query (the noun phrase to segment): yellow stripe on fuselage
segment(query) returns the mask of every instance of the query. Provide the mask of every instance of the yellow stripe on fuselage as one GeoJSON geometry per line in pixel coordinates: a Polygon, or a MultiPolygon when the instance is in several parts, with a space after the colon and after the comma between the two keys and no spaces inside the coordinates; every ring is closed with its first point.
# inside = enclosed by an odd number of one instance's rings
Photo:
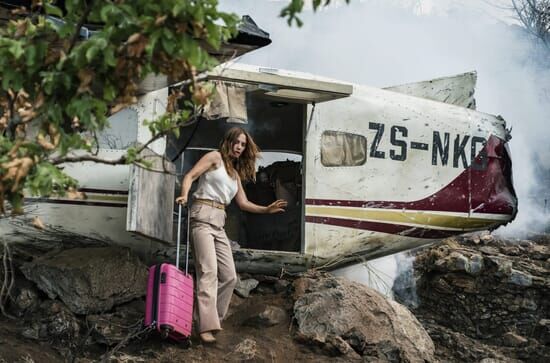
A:
{"type": "Polygon", "coordinates": [[[468,216],[468,213],[455,213],[447,212],[407,210],[394,210],[370,208],[345,207],[337,206],[306,206],[306,215],[320,217],[338,218],[407,225],[419,225],[442,229],[475,229],[487,227],[510,218],[505,215],[500,215],[477,217],[468,216]]]}

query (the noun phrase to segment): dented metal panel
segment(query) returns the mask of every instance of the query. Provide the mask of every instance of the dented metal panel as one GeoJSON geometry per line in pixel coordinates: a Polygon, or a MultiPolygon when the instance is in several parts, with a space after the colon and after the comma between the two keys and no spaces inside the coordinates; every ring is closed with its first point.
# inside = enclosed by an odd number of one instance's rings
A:
{"type": "Polygon", "coordinates": [[[411,83],[384,88],[384,89],[409,95],[460,106],[472,109],[476,109],[476,105],[474,96],[477,79],[477,73],[474,71],[452,76],[438,78],[426,81],[411,83]]]}
{"type": "Polygon", "coordinates": [[[173,218],[172,217],[174,201],[175,181],[175,165],[167,160],[148,149],[144,149],[141,156],[152,165],[145,167],[134,165],[130,166],[130,172],[128,196],[128,212],[126,229],[131,232],[135,232],[148,237],[163,241],[172,241],[173,218]]]}

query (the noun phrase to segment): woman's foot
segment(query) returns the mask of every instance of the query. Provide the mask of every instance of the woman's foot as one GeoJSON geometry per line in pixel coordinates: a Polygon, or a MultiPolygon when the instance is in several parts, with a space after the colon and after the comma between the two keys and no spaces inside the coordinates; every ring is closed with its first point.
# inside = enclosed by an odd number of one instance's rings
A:
{"type": "Polygon", "coordinates": [[[212,333],[212,332],[209,331],[207,332],[200,333],[200,338],[203,343],[212,343],[216,342],[216,339],[212,333]]]}

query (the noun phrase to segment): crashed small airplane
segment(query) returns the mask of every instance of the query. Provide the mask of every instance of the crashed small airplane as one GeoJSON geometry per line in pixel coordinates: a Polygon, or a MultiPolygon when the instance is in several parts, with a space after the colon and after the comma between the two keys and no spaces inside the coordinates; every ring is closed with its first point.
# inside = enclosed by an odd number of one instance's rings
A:
{"type": "MultiPolygon", "coordinates": [[[[226,228],[229,238],[241,245],[233,251],[238,270],[265,273],[303,270],[313,267],[329,269],[382,256],[428,244],[448,236],[479,230],[494,229],[513,220],[517,210],[517,201],[512,182],[511,158],[507,146],[510,135],[502,118],[476,111],[473,97],[476,75],[472,73],[382,89],[346,83],[304,74],[227,62],[204,75],[204,80],[213,82],[218,92],[201,117],[182,128],[179,137],[158,140],[147,149],[154,168],[168,171],[163,173],[127,165],[113,166],[86,162],[66,165],[65,170],[78,180],[86,198],[81,200],[62,198],[26,198],[25,216],[0,218],[1,234],[11,241],[32,243],[36,249],[45,244],[90,245],[116,244],[133,248],[147,262],[174,258],[175,194],[183,175],[205,152],[216,148],[226,128],[239,124],[251,133],[270,163],[259,167],[256,182],[245,186],[249,199],[263,205],[281,197],[289,201],[287,212],[274,215],[251,215],[230,204],[227,210],[226,228]],[[28,221],[38,215],[47,228],[37,231],[28,221]]],[[[170,89],[179,85],[170,85],[161,77],[151,77],[142,84],[143,93],[138,103],[111,116],[110,125],[99,137],[100,157],[115,158],[123,154],[129,145],[146,142],[151,134],[142,121],[164,114],[170,89]]],[[[215,55],[221,58],[242,54],[270,43],[268,35],[248,20],[237,36],[215,55]]]]}

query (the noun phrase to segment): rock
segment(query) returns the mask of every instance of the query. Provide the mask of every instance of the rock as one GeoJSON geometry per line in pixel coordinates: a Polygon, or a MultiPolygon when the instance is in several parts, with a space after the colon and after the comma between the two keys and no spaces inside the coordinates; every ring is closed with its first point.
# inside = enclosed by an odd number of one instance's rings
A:
{"type": "Polygon", "coordinates": [[[523,346],[527,344],[528,344],[528,340],[525,338],[517,334],[512,332],[507,332],[503,337],[503,342],[506,346],[515,347],[523,346]]]}
{"type": "Polygon", "coordinates": [[[344,340],[357,352],[363,352],[365,349],[367,344],[367,340],[364,334],[358,329],[354,327],[343,336],[344,340]]]}
{"type": "Polygon", "coordinates": [[[132,355],[125,353],[118,353],[113,356],[110,357],[109,362],[112,363],[138,363],[147,362],[148,360],[149,359],[139,356],[132,355]]]}
{"type": "Polygon", "coordinates": [[[147,268],[129,249],[117,247],[102,247],[98,248],[79,248],[63,251],[57,254],[47,254],[23,265],[21,269],[27,278],[33,282],[52,299],[59,297],[74,313],[87,314],[108,311],[115,305],[143,296],[146,292],[147,268]]]}
{"type": "Polygon", "coordinates": [[[497,256],[488,256],[485,260],[497,266],[497,271],[494,275],[501,276],[508,276],[512,273],[512,269],[513,265],[512,261],[503,257],[497,256]]]}
{"type": "Polygon", "coordinates": [[[278,277],[267,275],[254,275],[254,278],[260,282],[262,283],[275,284],[279,279],[278,277]]]}
{"type": "Polygon", "coordinates": [[[492,246],[480,246],[482,247],[477,247],[477,250],[485,254],[490,255],[498,255],[499,251],[500,250],[496,247],[492,246]]]}
{"type": "Polygon", "coordinates": [[[374,351],[385,352],[411,362],[434,362],[434,346],[432,341],[415,317],[403,306],[390,300],[385,299],[380,293],[361,284],[330,276],[316,275],[314,279],[305,277],[295,280],[295,288],[297,296],[294,306],[294,317],[297,324],[297,333],[300,339],[323,345],[333,345],[335,337],[341,338],[360,355],[364,356],[369,355],[374,351]],[[362,350],[363,342],[368,342],[369,346],[362,350]]]}
{"type": "Polygon", "coordinates": [[[549,316],[550,304],[548,293],[550,286],[550,277],[546,251],[548,240],[543,243],[493,238],[489,245],[479,244],[465,236],[441,243],[418,251],[414,264],[418,295],[420,303],[413,311],[416,317],[421,321],[436,345],[436,355],[443,361],[465,361],[476,362],[488,358],[504,361],[550,361],[549,332],[545,333],[546,325],[538,323],[549,316]],[[463,261],[460,255],[468,258],[470,267],[466,274],[456,270],[461,264],[447,264],[447,261],[463,261]]]}
{"type": "Polygon", "coordinates": [[[483,257],[480,255],[476,254],[476,255],[471,256],[469,260],[469,268],[467,272],[472,275],[477,275],[482,271],[484,266],[483,261],[483,257]]]}
{"type": "Polygon", "coordinates": [[[547,346],[550,345],[550,319],[541,319],[538,323],[535,328],[534,335],[537,340],[542,344],[547,346]]]}
{"type": "Polygon", "coordinates": [[[354,350],[346,341],[339,336],[332,335],[328,335],[325,344],[325,351],[332,355],[344,355],[349,356],[351,355],[360,358],[358,354],[354,350]]]}
{"type": "Polygon", "coordinates": [[[516,285],[525,287],[530,286],[532,285],[533,281],[533,280],[532,276],[523,272],[512,269],[509,278],[509,282],[516,285]]]}
{"type": "Polygon", "coordinates": [[[27,354],[22,356],[13,363],[35,363],[35,360],[29,355],[27,354]]]}
{"type": "Polygon", "coordinates": [[[268,295],[273,294],[275,293],[275,289],[273,284],[260,283],[254,291],[259,294],[264,295],[268,295]]]}
{"type": "Polygon", "coordinates": [[[532,242],[528,240],[522,240],[518,242],[521,247],[527,248],[531,248],[533,246],[533,242],[532,242]]]}
{"type": "Polygon", "coordinates": [[[244,361],[251,360],[257,357],[258,353],[256,340],[250,339],[251,338],[247,338],[242,341],[238,343],[234,350],[230,353],[231,361],[244,361]]]}
{"type": "Polygon", "coordinates": [[[393,363],[410,362],[399,347],[397,347],[389,341],[382,341],[375,344],[368,344],[364,351],[365,361],[370,362],[388,362],[393,363]]]}
{"type": "Polygon", "coordinates": [[[468,258],[458,252],[452,252],[448,257],[445,262],[446,268],[451,271],[463,271],[465,272],[469,270],[469,263],[468,258]]]}
{"type": "Polygon", "coordinates": [[[21,277],[17,277],[15,282],[11,293],[11,297],[10,312],[14,315],[18,317],[22,317],[26,313],[35,310],[39,306],[40,302],[39,296],[39,292],[35,285],[29,281],[21,277]]]}
{"type": "Polygon", "coordinates": [[[274,326],[284,322],[287,320],[287,313],[281,308],[276,306],[268,305],[265,306],[259,306],[252,309],[248,317],[247,316],[243,322],[243,325],[258,327],[258,328],[274,326]]]}
{"type": "Polygon", "coordinates": [[[68,308],[62,303],[58,301],[46,300],[40,306],[38,310],[30,319],[29,324],[22,328],[21,335],[27,338],[37,340],[44,340],[53,341],[61,344],[68,343],[72,344],[75,343],[80,332],[80,324],[78,320],[68,308]]]}
{"type": "Polygon", "coordinates": [[[143,308],[145,304],[140,300],[133,303],[127,304],[117,307],[114,313],[98,315],[88,315],[87,318],[88,325],[93,328],[91,335],[94,341],[100,344],[111,346],[120,342],[126,338],[128,334],[137,329],[141,329],[142,325],[142,318],[144,314],[143,308]]]}
{"type": "Polygon", "coordinates": [[[237,295],[241,297],[246,298],[250,296],[250,292],[256,288],[260,282],[256,280],[251,278],[250,279],[242,280],[238,279],[237,283],[235,287],[234,291],[237,295]]]}
{"type": "Polygon", "coordinates": [[[274,284],[273,288],[274,286],[275,293],[278,293],[282,292],[287,291],[289,286],[290,286],[290,282],[287,280],[282,279],[278,279],[274,284]]]}
{"type": "Polygon", "coordinates": [[[21,335],[27,339],[38,340],[40,339],[39,335],[40,327],[38,324],[33,324],[32,326],[26,327],[21,331],[21,335]]]}

